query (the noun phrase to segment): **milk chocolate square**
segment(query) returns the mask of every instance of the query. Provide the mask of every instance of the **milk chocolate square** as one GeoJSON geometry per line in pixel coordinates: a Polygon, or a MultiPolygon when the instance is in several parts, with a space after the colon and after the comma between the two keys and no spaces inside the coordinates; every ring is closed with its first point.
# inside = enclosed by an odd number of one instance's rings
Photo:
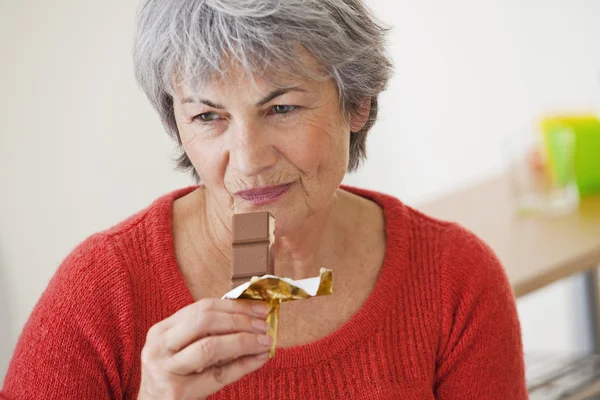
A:
{"type": "Polygon", "coordinates": [[[243,278],[250,278],[253,276],[260,276],[273,273],[273,260],[271,246],[268,242],[263,242],[261,243],[254,243],[235,245],[233,248],[233,262],[234,276],[236,279],[243,278]]]}
{"type": "Polygon", "coordinates": [[[233,233],[233,244],[260,242],[264,241],[269,242],[274,231],[274,221],[269,212],[257,212],[255,213],[235,214],[233,217],[232,227],[233,233]]]}

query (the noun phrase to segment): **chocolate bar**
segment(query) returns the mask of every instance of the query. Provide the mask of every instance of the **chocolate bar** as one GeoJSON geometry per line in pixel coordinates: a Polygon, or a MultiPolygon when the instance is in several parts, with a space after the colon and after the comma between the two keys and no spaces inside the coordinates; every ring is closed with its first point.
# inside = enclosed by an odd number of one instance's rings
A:
{"type": "Polygon", "coordinates": [[[236,284],[240,284],[248,280],[254,276],[260,276],[268,274],[274,275],[274,267],[273,250],[275,225],[274,218],[267,212],[255,212],[257,213],[235,214],[232,221],[233,245],[233,272],[232,281],[236,284]]]}

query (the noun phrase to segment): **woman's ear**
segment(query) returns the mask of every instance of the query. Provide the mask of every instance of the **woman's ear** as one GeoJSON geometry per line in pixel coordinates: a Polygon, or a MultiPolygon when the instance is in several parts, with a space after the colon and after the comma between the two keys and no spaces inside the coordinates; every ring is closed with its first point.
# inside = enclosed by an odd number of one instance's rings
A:
{"type": "Polygon", "coordinates": [[[350,124],[351,132],[357,132],[361,131],[366,124],[369,118],[371,109],[372,99],[369,97],[367,97],[362,100],[353,116],[351,117],[350,124]]]}

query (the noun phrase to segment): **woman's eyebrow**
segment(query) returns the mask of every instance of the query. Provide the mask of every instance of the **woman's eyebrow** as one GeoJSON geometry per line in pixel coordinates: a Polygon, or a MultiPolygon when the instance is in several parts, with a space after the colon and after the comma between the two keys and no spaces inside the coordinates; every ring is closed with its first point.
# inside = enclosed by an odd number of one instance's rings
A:
{"type": "Polygon", "coordinates": [[[290,87],[288,88],[284,88],[276,89],[270,93],[264,98],[257,103],[256,106],[262,106],[266,104],[276,98],[280,96],[289,92],[296,91],[302,92],[306,92],[308,91],[297,87],[290,87]]]}
{"type": "MultiPolygon", "coordinates": [[[[290,92],[296,91],[301,92],[307,92],[307,90],[296,87],[291,87],[285,88],[276,89],[271,92],[255,105],[259,107],[264,105],[276,98],[290,92]]],[[[218,109],[224,109],[224,106],[206,99],[197,99],[197,100],[192,97],[187,97],[182,100],[182,104],[192,103],[195,104],[204,104],[210,107],[218,109]]]]}
{"type": "Polygon", "coordinates": [[[210,107],[218,109],[224,109],[225,107],[217,103],[215,103],[209,100],[203,99],[195,99],[192,97],[186,97],[180,102],[183,104],[191,103],[194,104],[204,104],[210,107]]]}

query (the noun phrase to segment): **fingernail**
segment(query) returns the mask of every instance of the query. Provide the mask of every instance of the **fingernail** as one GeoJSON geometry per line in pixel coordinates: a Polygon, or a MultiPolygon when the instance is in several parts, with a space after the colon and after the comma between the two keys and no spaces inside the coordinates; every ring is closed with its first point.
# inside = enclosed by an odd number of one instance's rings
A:
{"type": "Polygon", "coordinates": [[[259,335],[258,337],[258,341],[261,345],[266,346],[270,346],[272,343],[272,339],[270,336],[266,335],[259,335]]]}
{"type": "Polygon", "coordinates": [[[253,305],[253,311],[259,316],[265,316],[267,315],[269,311],[269,307],[265,304],[263,303],[258,303],[253,305]]]}
{"type": "Polygon", "coordinates": [[[259,332],[263,333],[267,332],[268,328],[268,325],[266,321],[258,319],[254,319],[253,321],[252,319],[252,325],[255,330],[259,332]]]}
{"type": "Polygon", "coordinates": [[[268,359],[269,355],[269,353],[263,353],[258,355],[257,354],[257,359],[261,361],[263,361],[267,359],[268,359]]]}

